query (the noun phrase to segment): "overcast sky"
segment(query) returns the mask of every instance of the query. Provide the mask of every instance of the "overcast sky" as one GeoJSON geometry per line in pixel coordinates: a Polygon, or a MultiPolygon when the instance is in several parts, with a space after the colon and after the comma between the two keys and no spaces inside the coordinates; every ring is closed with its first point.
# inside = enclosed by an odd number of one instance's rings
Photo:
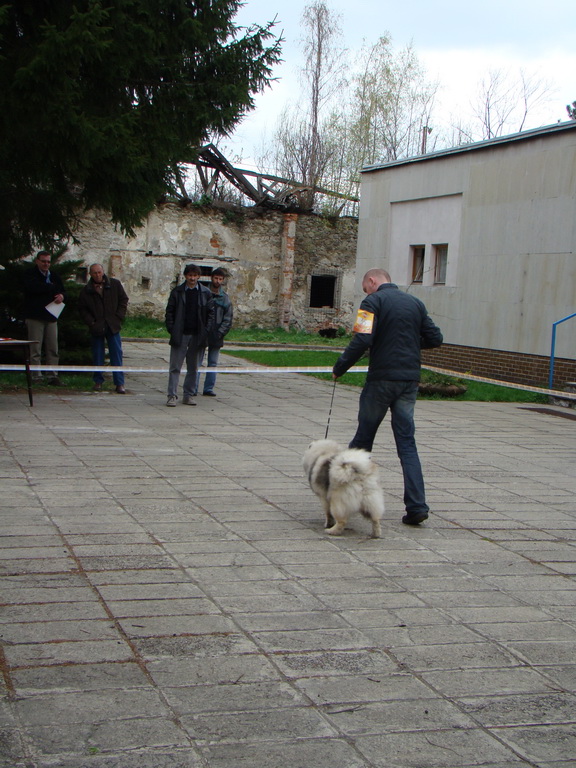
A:
{"type": "MultiPolygon", "coordinates": [[[[532,115],[531,127],[567,120],[565,105],[576,99],[576,0],[489,0],[473,5],[451,0],[414,0],[402,3],[385,0],[327,0],[328,7],[339,14],[345,48],[352,52],[358,51],[364,42],[371,45],[382,35],[390,34],[395,51],[410,43],[431,80],[437,80],[441,86],[437,101],[443,113],[465,118],[471,115],[471,103],[481,81],[493,69],[500,69],[517,78],[521,69],[529,76],[540,77],[551,84],[550,100],[532,115]]],[[[277,17],[277,31],[283,33],[283,63],[275,68],[274,74],[280,80],[257,99],[257,109],[246,117],[237,130],[229,148],[242,157],[243,167],[253,167],[261,145],[272,138],[277,117],[286,103],[298,97],[298,67],[301,63],[302,13],[309,0],[247,0],[235,19],[240,25],[263,24],[277,17]]]]}

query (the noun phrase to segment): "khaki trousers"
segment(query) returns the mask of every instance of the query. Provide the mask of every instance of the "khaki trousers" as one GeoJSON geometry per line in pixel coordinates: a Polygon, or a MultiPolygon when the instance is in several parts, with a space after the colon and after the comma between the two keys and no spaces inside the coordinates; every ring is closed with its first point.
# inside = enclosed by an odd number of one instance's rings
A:
{"type": "MultiPolygon", "coordinates": [[[[51,322],[27,318],[26,323],[28,336],[28,340],[36,342],[30,349],[30,365],[41,365],[41,361],[42,347],[44,350],[45,365],[49,366],[57,366],[59,362],[58,339],[58,326],[57,322],[51,322]]],[[[33,376],[39,376],[44,372],[36,371],[32,371],[33,376]]],[[[51,376],[58,376],[58,372],[52,369],[51,376]]]]}

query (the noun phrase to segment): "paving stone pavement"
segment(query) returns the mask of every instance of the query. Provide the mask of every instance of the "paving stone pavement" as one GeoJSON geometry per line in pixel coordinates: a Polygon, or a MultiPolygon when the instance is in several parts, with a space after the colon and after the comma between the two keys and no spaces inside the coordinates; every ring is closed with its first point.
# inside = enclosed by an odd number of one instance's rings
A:
{"type": "MultiPolygon", "coordinates": [[[[381,467],[387,507],[381,540],[369,539],[369,522],[356,518],[340,539],[324,535],[320,507],[301,472],[301,455],[310,440],[325,436],[332,384],[293,374],[219,375],[216,398],[199,397],[195,408],[165,406],[166,375],[131,375],[127,394],[41,392],[30,409],[25,393],[0,396],[1,558],[1,621],[3,692],[0,716],[1,768],[419,768],[477,766],[497,768],[576,766],[576,426],[562,408],[444,401],[418,402],[417,435],[433,515],[423,527],[402,526],[402,480],[388,423],[381,427],[373,457],[381,467]]],[[[354,432],[358,391],[338,384],[330,424],[330,436],[345,443],[354,432]]],[[[126,343],[126,366],[166,367],[167,344],[126,343]]]]}

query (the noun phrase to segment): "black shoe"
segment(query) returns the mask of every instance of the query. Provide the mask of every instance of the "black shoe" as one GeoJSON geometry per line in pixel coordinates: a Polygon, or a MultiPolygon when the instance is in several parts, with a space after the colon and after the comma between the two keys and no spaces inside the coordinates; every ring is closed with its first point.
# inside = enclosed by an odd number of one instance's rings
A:
{"type": "Polygon", "coordinates": [[[62,383],[58,377],[53,377],[48,380],[48,384],[54,386],[62,386],[62,383]]]}
{"type": "Polygon", "coordinates": [[[216,397],[216,393],[215,393],[212,391],[208,392],[203,392],[203,396],[216,397]]]}
{"type": "Polygon", "coordinates": [[[402,523],[409,525],[415,526],[426,520],[429,516],[427,512],[422,512],[418,513],[412,514],[407,514],[402,517],[402,523]]]}

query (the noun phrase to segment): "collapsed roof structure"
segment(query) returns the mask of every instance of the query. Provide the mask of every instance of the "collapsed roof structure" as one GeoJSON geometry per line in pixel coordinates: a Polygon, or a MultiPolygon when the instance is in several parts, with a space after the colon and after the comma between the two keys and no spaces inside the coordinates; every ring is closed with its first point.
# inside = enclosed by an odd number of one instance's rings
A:
{"type": "Polygon", "coordinates": [[[208,144],[200,149],[195,163],[204,193],[210,195],[218,181],[223,177],[258,206],[290,212],[306,212],[311,209],[304,201],[307,193],[313,191],[321,194],[340,198],[344,201],[358,202],[358,198],[329,190],[321,187],[312,187],[289,179],[244,169],[235,168],[213,144],[208,144]]]}

